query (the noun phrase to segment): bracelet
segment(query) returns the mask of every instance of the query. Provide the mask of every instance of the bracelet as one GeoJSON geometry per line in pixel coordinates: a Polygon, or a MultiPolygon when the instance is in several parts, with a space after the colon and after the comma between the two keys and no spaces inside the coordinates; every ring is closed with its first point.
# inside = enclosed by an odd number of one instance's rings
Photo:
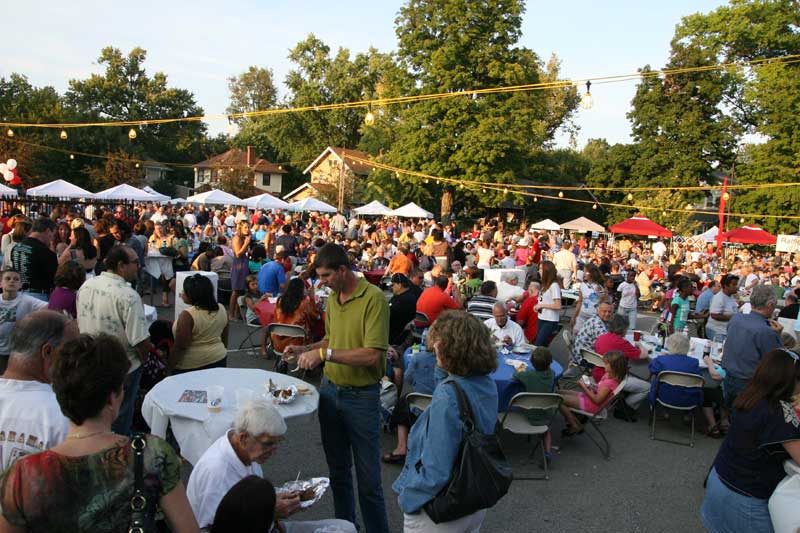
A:
{"type": "Polygon", "coordinates": [[[323,349],[321,346],[319,349],[319,353],[321,361],[325,362],[324,352],[323,354],[323,349]]]}

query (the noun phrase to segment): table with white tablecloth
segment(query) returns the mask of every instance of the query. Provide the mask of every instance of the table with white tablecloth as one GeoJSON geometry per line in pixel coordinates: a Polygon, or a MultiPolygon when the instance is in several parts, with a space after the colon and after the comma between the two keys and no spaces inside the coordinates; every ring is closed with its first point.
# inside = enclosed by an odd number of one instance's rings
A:
{"type": "Polygon", "coordinates": [[[515,276],[518,280],[518,286],[524,288],[526,279],[527,271],[523,268],[515,268],[509,269],[501,268],[483,269],[484,281],[493,281],[498,284],[501,281],[506,281],[515,276]]]}
{"type": "Polygon", "coordinates": [[[148,328],[158,319],[157,310],[155,307],[145,304],[144,305],[144,317],[147,324],[148,328]]]}
{"type": "Polygon", "coordinates": [[[182,457],[194,465],[209,447],[232,427],[236,409],[236,389],[248,389],[259,395],[266,393],[265,387],[270,379],[281,389],[293,385],[308,388],[308,394],[298,394],[293,403],[276,405],[284,419],[309,416],[318,409],[319,395],[314,386],[292,376],[256,369],[216,368],[185,373],[169,377],[159,383],[145,395],[142,407],[142,415],[151,428],[151,433],[162,438],[166,437],[168,423],[172,427],[172,431],[180,447],[182,457]],[[221,412],[211,413],[205,403],[178,402],[185,391],[204,391],[215,385],[224,387],[224,392],[221,412]]]}
{"type": "Polygon", "coordinates": [[[173,262],[173,258],[162,254],[156,251],[150,251],[145,257],[145,271],[151,276],[156,279],[160,279],[162,275],[168,280],[174,278],[173,262]]]}

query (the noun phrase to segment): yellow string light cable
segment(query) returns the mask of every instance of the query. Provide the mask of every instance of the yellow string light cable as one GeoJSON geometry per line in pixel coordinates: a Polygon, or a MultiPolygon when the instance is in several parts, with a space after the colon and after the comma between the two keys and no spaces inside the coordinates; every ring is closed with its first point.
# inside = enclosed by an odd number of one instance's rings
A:
{"type": "Polygon", "coordinates": [[[713,65],[644,71],[631,74],[613,75],[511,86],[466,90],[462,91],[391,97],[331,104],[269,109],[229,114],[221,114],[157,119],[123,120],[100,122],[66,123],[38,123],[0,122],[0,126],[15,128],[66,128],[137,126],[183,122],[246,118],[290,113],[358,108],[418,102],[437,99],[456,98],[465,96],[565,88],[591,81],[595,83],[608,83],[653,77],[699,72],[757,67],[766,64],[790,64],[800,62],[800,54],[789,55],[713,65]]]}
{"type": "MultiPolygon", "coordinates": [[[[516,189],[525,189],[548,190],[558,189],[564,191],[601,191],[636,192],[646,191],[650,192],[657,191],[699,191],[722,190],[722,185],[671,187],[592,187],[549,185],[524,185],[508,183],[509,184],[494,184],[514,190],[509,192],[519,193],[516,189]]],[[[477,186],[482,187],[490,184],[484,182],[454,178],[446,178],[439,176],[435,176],[416,171],[411,171],[383,163],[349,154],[346,154],[346,158],[376,168],[400,174],[404,174],[441,182],[477,186]]],[[[748,190],[778,188],[794,186],[800,186],[800,182],[783,183],[746,184],[728,185],[726,190],[748,190]]]]}
{"type": "MultiPolygon", "coordinates": [[[[94,158],[103,159],[116,160],[126,162],[144,164],[147,160],[131,157],[123,157],[106,154],[96,154],[72,150],[35,143],[17,138],[11,138],[7,140],[20,144],[47,150],[72,155],[77,155],[94,158]]],[[[164,162],[160,161],[154,161],[161,165],[180,168],[195,168],[198,164],[164,162]]],[[[291,166],[308,163],[314,159],[305,159],[303,160],[281,162],[270,163],[279,166],[291,166]]],[[[239,169],[245,167],[238,167],[227,164],[218,164],[212,168],[232,168],[239,169]]]]}

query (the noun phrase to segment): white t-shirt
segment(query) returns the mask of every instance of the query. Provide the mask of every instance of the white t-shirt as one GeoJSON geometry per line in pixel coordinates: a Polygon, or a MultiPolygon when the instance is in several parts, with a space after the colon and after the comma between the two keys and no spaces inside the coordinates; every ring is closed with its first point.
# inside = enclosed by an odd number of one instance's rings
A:
{"type": "MultiPolygon", "coordinates": [[[[712,297],[709,308],[709,314],[723,314],[731,316],[738,312],[738,306],[733,298],[720,291],[712,297]]],[[[725,332],[729,322],[716,320],[710,316],[706,325],[706,329],[711,329],[717,332],[725,332]]]]}
{"type": "Polygon", "coordinates": [[[7,300],[0,296],[0,355],[9,355],[10,336],[16,322],[28,314],[39,309],[44,308],[48,305],[47,303],[20,292],[14,300],[7,300]]]}
{"type": "Polygon", "coordinates": [[[494,251],[489,248],[479,248],[477,251],[478,259],[477,264],[478,268],[489,268],[491,258],[494,257],[494,251]]]}
{"type": "Polygon", "coordinates": [[[506,257],[500,261],[501,268],[510,269],[512,269],[516,267],[516,261],[512,256],[508,256],[506,257]]]}
{"type": "Polygon", "coordinates": [[[629,309],[634,309],[637,307],[636,288],[636,284],[625,281],[619,285],[617,291],[621,293],[621,297],[619,307],[629,309]]]}
{"type": "Polygon", "coordinates": [[[249,465],[244,465],[234,451],[228,439],[230,431],[213,443],[203,454],[193,469],[189,478],[187,486],[187,497],[196,519],[201,528],[207,527],[211,525],[220,502],[232,486],[245,477],[252,475],[263,477],[262,467],[254,462],[249,465]]]}
{"type": "Polygon", "coordinates": [[[186,213],[184,216],[184,222],[185,226],[189,228],[193,228],[197,225],[197,221],[196,217],[194,213],[186,213]]]}
{"type": "MultiPolygon", "coordinates": [[[[538,303],[541,304],[550,305],[554,304],[556,299],[561,299],[561,293],[560,286],[554,281],[546,291],[540,291],[538,298],[538,303]]],[[[558,322],[560,318],[559,311],[550,309],[541,309],[538,314],[539,319],[542,320],[554,322],[558,322]]]]}
{"type": "Polygon", "coordinates": [[[497,282],[497,301],[504,302],[510,299],[514,299],[518,298],[523,295],[526,291],[522,287],[516,286],[504,281],[497,282]]]}
{"type": "Polygon", "coordinates": [[[51,385],[35,381],[25,381],[0,378],[0,471],[5,471],[21,457],[54,447],[65,440],[69,430],[69,420],[62,414],[51,385]]]}
{"type": "Polygon", "coordinates": [[[657,259],[661,258],[663,256],[667,249],[666,245],[663,242],[659,241],[654,244],[652,248],[654,257],[657,259]]]}
{"type": "Polygon", "coordinates": [[[164,214],[156,212],[156,213],[151,216],[150,220],[154,223],[162,223],[168,220],[168,216],[164,214]]]}

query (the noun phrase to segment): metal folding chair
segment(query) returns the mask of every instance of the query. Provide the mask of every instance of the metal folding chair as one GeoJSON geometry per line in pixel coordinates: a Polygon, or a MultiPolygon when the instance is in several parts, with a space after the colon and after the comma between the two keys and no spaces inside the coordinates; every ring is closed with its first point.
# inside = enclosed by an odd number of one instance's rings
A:
{"type": "Polygon", "coordinates": [[[659,387],[663,384],[689,389],[696,388],[701,389],[704,385],[704,381],[701,376],[694,374],[672,371],[663,371],[658,374],[655,385],[656,389],[655,394],[656,403],[652,408],[652,416],[651,439],[694,447],[695,419],[694,412],[699,405],[694,405],[687,407],[673,405],[663,401],[659,396],[659,387]],[[657,409],[659,405],[670,409],[688,412],[691,419],[691,433],[689,443],[656,437],[656,431],[657,409]]]}
{"type": "Polygon", "coordinates": [[[587,422],[599,436],[599,440],[588,431],[583,431],[597,447],[601,452],[607,461],[610,457],[611,445],[601,429],[600,424],[608,417],[608,413],[620,399],[622,391],[627,382],[627,376],[615,389],[597,413],[591,413],[575,408],[570,408],[571,412],[584,416],[587,420],[587,422]]]}
{"type": "Polygon", "coordinates": [[[252,324],[247,321],[247,313],[248,309],[245,300],[245,296],[239,296],[237,299],[237,303],[239,307],[240,315],[248,330],[248,333],[239,345],[238,349],[243,350],[246,343],[250,342],[247,350],[251,352],[251,356],[261,355],[255,351],[258,347],[260,353],[260,339],[256,345],[253,339],[254,334],[262,330],[262,327],[260,323],[256,324],[252,324]]]}
{"type": "Polygon", "coordinates": [[[586,349],[582,349],[581,354],[584,360],[591,365],[603,368],[605,365],[605,361],[603,356],[592,350],[586,349]]]}
{"type": "Polygon", "coordinates": [[[535,453],[541,445],[544,471],[544,477],[520,477],[515,475],[515,479],[534,480],[549,480],[549,476],[544,439],[563,401],[563,397],[557,394],[545,393],[525,393],[517,393],[511,400],[506,412],[498,414],[498,418],[500,427],[512,433],[538,437],[535,445],[531,451],[531,458],[535,453]],[[532,425],[527,415],[532,412],[540,413],[545,423],[538,425],[532,425]]]}
{"type": "Polygon", "coordinates": [[[268,351],[270,351],[276,356],[275,360],[274,371],[279,371],[279,364],[283,359],[283,353],[276,350],[272,342],[272,335],[278,335],[276,336],[306,339],[306,331],[302,326],[289,324],[273,323],[267,327],[268,341],[268,351]]]}

